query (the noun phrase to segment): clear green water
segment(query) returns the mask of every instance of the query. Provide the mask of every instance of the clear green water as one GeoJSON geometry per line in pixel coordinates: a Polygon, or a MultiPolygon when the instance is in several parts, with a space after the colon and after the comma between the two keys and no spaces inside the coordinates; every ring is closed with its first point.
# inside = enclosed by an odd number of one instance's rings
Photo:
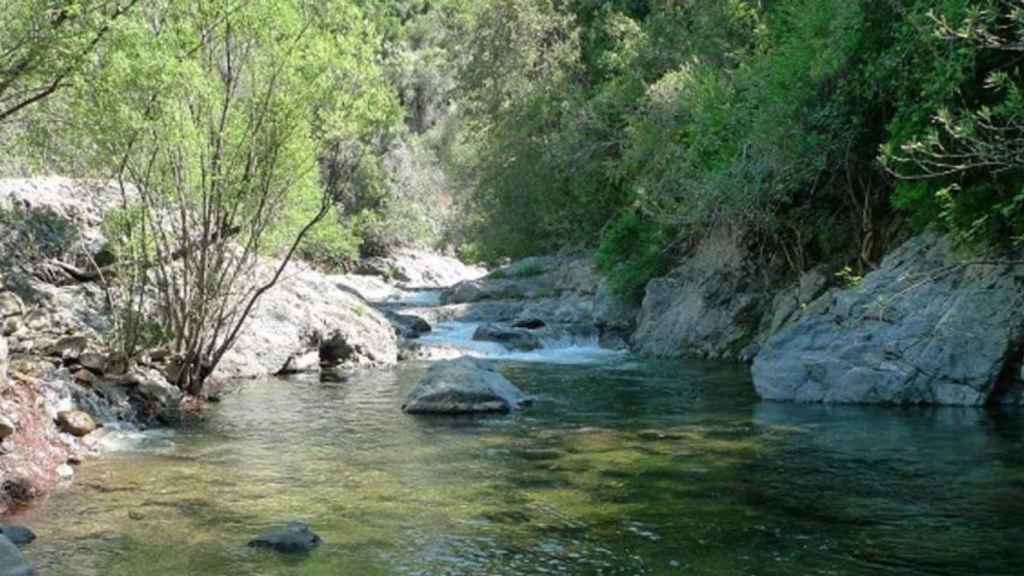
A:
{"type": "Polygon", "coordinates": [[[437,419],[407,417],[398,410],[404,394],[425,368],[409,365],[392,372],[366,374],[344,384],[270,380],[246,385],[189,428],[139,450],[113,453],[79,467],[77,483],[20,517],[41,535],[26,553],[41,575],[482,575],[549,574],[614,575],[1019,575],[1024,573],[1024,419],[1020,415],[956,409],[911,410],[783,405],[757,402],[745,370],[705,364],[649,364],[627,361],[605,366],[502,365],[509,377],[540,399],[528,412],[504,417],[437,419]],[[294,519],[307,521],[326,543],[307,557],[288,558],[246,548],[245,541],[270,525],[294,519]]]}

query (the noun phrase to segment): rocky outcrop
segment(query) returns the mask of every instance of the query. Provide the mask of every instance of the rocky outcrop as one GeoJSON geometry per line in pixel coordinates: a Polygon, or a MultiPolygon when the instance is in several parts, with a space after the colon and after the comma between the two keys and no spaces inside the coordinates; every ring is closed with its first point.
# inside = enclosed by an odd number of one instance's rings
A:
{"type": "Polygon", "coordinates": [[[310,552],[321,544],[321,538],[302,522],[292,522],[283,527],[274,529],[253,539],[248,542],[248,547],[269,549],[282,553],[293,554],[310,552]]]}
{"type": "Polygon", "coordinates": [[[409,414],[437,414],[448,415],[472,413],[505,412],[520,409],[527,401],[524,394],[491,366],[472,358],[461,358],[454,360],[440,361],[431,366],[426,374],[411,391],[402,409],[409,414]]]}
{"type": "Polygon", "coordinates": [[[766,399],[811,402],[977,405],[1008,400],[1020,388],[1016,377],[1024,339],[1024,264],[967,263],[955,252],[949,238],[928,234],[912,239],[886,257],[879,269],[866,276],[858,287],[832,291],[810,304],[800,317],[767,340],[754,360],[753,375],[757,392],[766,399]]]}
{"type": "Polygon", "coordinates": [[[466,265],[458,259],[423,250],[409,249],[400,249],[386,257],[375,257],[366,259],[360,262],[356,270],[360,274],[379,277],[403,289],[447,288],[461,282],[483,277],[487,271],[479,267],[466,265]]]}
{"type": "Polygon", "coordinates": [[[652,280],[647,286],[636,330],[632,338],[633,349],[642,354],[659,357],[692,356],[717,359],[736,359],[744,349],[756,339],[762,315],[768,301],[759,271],[753,268],[736,239],[721,231],[704,241],[689,258],[684,261],[666,277],[652,280]]]}
{"type": "Polygon", "coordinates": [[[282,281],[259,300],[231,351],[226,354],[214,373],[214,377],[223,379],[256,377],[285,372],[297,359],[314,351],[318,351],[321,363],[333,367],[363,367],[386,366],[396,363],[398,352],[396,334],[387,319],[357,294],[342,288],[330,278],[296,262],[282,277],[282,281]]]}

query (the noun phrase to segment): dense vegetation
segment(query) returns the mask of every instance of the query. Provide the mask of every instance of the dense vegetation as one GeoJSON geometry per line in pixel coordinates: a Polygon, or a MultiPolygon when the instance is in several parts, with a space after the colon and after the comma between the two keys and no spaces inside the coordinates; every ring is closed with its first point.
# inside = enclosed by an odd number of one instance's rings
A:
{"type": "MultiPolygon", "coordinates": [[[[39,0],[13,0],[0,15],[0,172],[12,174],[48,171],[116,179],[138,188],[149,212],[121,211],[109,226],[123,240],[121,259],[136,266],[118,278],[149,277],[154,259],[235,242],[251,260],[262,254],[297,254],[324,267],[406,246],[457,247],[465,258],[487,261],[564,249],[593,248],[598,265],[623,297],[638,298],[645,284],[713,230],[727,229],[766,263],[796,273],[822,261],[860,271],[873,265],[899,233],[931,226],[944,226],[967,244],[1012,244],[1024,241],[1024,97],[1018,61],[1024,49],[1024,4],[1018,0],[709,0],[393,0],[265,0],[211,4],[192,0],[81,0],[57,5],[39,0]],[[173,224],[181,236],[160,247],[160,232],[173,224]],[[171,206],[196,208],[162,223],[171,206]]],[[[167,300],[167,309],[191,307],[167,300]]]]}
{"type": "Polygon", "coordinates": [[[575,246],[598,247],[598,262],[624,294],[635,296],[649,277],[664,270],[666,259],[685,250],[713,228],[726,226],[767,259],[782,260],[794,272],[824,260],[842,260],[861,269],[874,263],[897,231],[940,223],[970,242],[1019,241],[1024,233],[1024,199],[1021,192],[1021,78],[1018,67],[1023,3],[998,0],[797,0],[779,1],[711,0],[706,2],[497,0],[470,18],[460,84],[464,128],[458,136],[456,168],[470,180],[472,237],[480,257],[517,256],[575,246]]]}

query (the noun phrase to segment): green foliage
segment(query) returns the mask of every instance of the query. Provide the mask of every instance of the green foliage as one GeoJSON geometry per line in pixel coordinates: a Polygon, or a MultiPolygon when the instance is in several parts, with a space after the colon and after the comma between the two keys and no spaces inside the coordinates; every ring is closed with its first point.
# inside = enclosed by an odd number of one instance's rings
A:
{"type": "Polygon", "coordinates": [[[646,285],[653,278],[665,273],[668,261],[664,251],[665,236],[660,226],[645,220],[636,210],[628,210],[610,223],[603,235],[595,255],[595,262],[599,271],[605,274],[614,293],[626,301],[636,303],[642,299],[646,285]]]}

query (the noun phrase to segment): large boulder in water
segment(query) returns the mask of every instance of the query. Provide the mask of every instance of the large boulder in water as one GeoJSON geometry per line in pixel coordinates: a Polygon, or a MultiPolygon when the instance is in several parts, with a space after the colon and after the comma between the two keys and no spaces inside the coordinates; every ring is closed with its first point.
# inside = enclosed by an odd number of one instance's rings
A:
{"type": "Polygon", "coordinates": [[[270,549],[283,553],[299,553],[308,552],[319,546],[322,539],[306,525],[299,522],[291,522],[284,527],[275,529],[256,537],[247,543],[249,547],[270,549]]]}
{"type": "Polygon", "coordinates": [[[788,325],[766,341],[754,361],[753,374],[756,391],[765,399],[810,402],[975,405],[1008,401],[1020,390],[1014,370],[1024,338],[1024,264],[967,264],[956,254],[949,238],[928,234],[912,239],[889,255],[879,269],[866,276],[859,286],[829,293],[810,304],[797,321],[788,325]]]}
{"type": "Polygon", "coordinates": [[[455,360],[441,361],[433,365],[410,393],[402,408],[405,412],[415,414],[454,414],[504,412],[520,409],[527,401],[524,394],[491,366],[472,358],[460,358],[455,360]]]}
{"type": "Polygon", "coordinates": [[[6,536],[0,534],[0,576],[31,576],[33,571],[25,560],[20,551],[6,536]]]}

